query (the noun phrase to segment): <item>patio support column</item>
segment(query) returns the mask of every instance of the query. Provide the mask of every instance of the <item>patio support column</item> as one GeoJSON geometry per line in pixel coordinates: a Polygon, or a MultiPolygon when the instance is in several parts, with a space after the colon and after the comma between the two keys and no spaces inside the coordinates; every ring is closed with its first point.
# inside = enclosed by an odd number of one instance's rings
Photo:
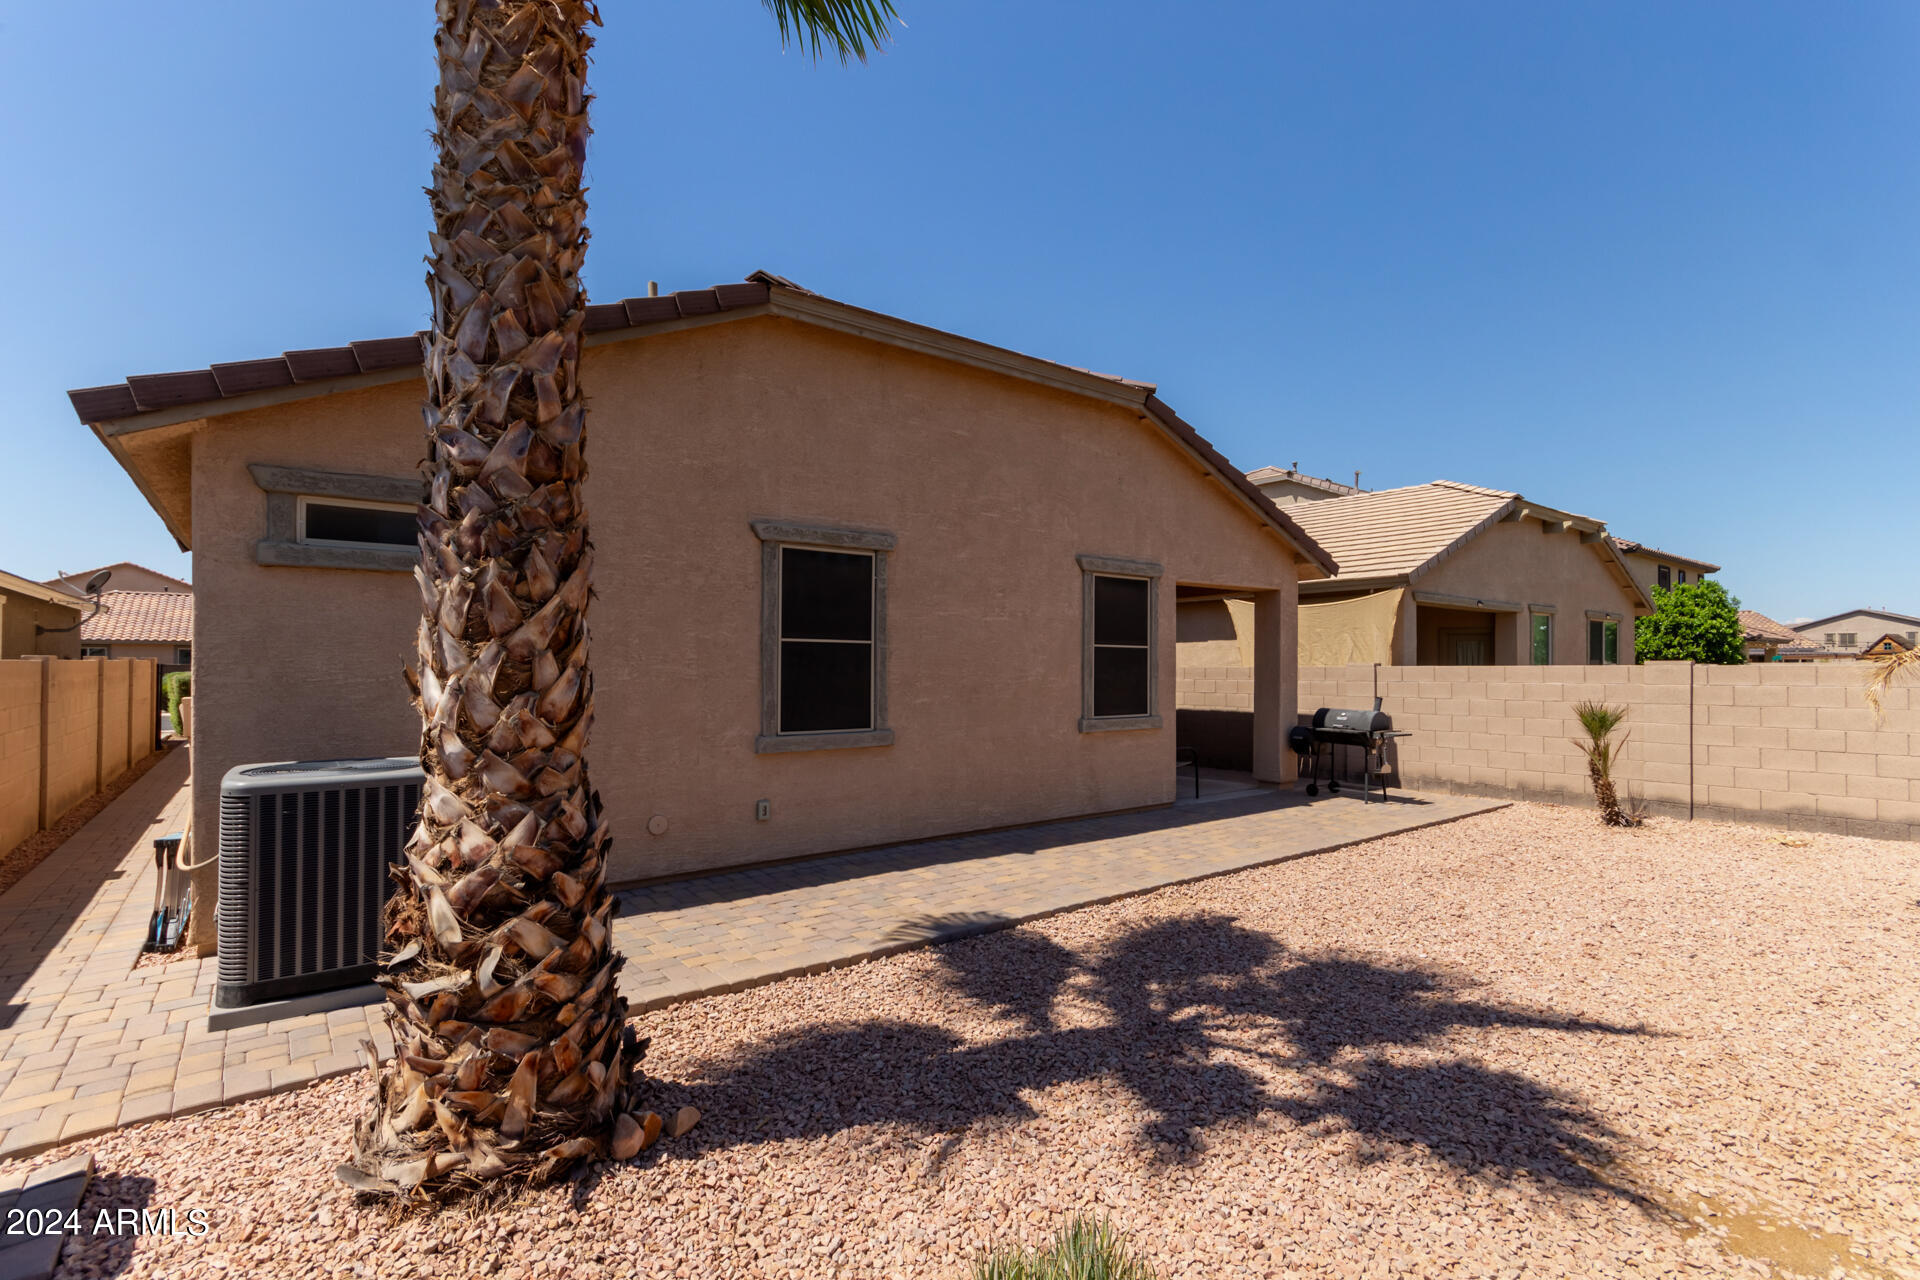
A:
{"type": "Polygon", "coordinates": [[[1280,589],[1254,595],[1254,692],[1252,770],[1256,780],[1288,784],[1296,779],[1296,760],[1287,743],[1288,730],[1297,723],[1298,686],[1297,583],[1289,581],[1280,589]]]}
{"type": "Polygon", "coordinates": [[[1531,658],[1530,615],[1526,610],[1499,612],[1492,613],[1494,638],[1492,660],[1494,665],[1529,665],[1531,658]]]}

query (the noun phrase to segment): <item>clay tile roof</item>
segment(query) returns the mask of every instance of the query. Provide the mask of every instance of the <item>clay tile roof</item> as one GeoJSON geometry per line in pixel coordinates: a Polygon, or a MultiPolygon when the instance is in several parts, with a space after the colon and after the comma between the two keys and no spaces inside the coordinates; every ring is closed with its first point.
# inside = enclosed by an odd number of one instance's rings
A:
{"type": "Polygon", "coordinates": [[[1340,567],[1338,577],[1352,579],[1411,575],[1500,517],[1519,494],[1441,481],[1432,483],[1302,503],[1286,510],[1311,538],[1327,550],[1340,567]]]}
{"type": "Polygon", "coordinates": [[[1639,554],[1653,558],[1669,560],[1683,566],[1693,566],[1707,573],[1720,572],[1721,566],[1716,564],[1651,547],[1636,541],[1615,537],[1611,541],[1624,554],[1639,554]]]}
{"type": "MultiPolygon", "coordinates": [[[[288,351],[276,357],[212,365],[207,369],[132,376],[124,383],[69,391],[70,401],[80,421],[91,424],[325,380],[422,367],[425,333],[405,336],[354,341],[344,346],[288,351]]],[[[639,297],[588,306],[585,329],[591,334],[766,304],[772,285],[812,296],[811,292],[766,272],[757,272],[744,282],[653,297],[639,297]]]]}
{"type": "Polygon", "coordinates": [[[1247,473],[1247,478],[1257,485],[1282,481],[1320,490],[1335,495],[1352,495],[1361,492],[1356,487],[1292,470],[1268,466],[1247,473]]]}
{"type": "Polygon", "coordinates": [[[100,595],[102,609],[81,626],[80,636],[83,643],[155,643],[185,645],[191,643],[194,606],[194,597],[188,593],[107,591],[100,595]]]}
{"type": "Polygon", "coordinates": [[[1756,611],[1743,609],[1738,614],[1747,641],[1766,642],[1796,646],[1815,643],[1808,637],[1756,611]]]}

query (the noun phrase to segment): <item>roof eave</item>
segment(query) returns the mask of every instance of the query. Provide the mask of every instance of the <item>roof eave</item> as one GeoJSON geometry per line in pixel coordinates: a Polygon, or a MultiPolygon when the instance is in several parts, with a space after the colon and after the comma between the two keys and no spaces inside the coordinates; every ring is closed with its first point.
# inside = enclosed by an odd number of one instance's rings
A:
{"type": "Polygon", "coordinates": [[[1142,404],[1148,415],[1205,465],[1206,470],[1296,551],[1296,567],[1311,571],[1305,576],[1312,580],[1323,574],[1330,579],[1338,574],[1338,565],[1329,553],[1239,470],[1235,468],[1203,437],[1150,389],[1142,404]]]}

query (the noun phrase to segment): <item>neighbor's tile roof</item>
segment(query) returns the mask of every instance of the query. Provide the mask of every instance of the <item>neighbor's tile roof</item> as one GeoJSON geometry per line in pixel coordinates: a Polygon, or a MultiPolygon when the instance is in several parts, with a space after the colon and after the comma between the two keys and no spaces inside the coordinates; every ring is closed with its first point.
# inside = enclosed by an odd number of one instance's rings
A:
{"type": "Polygon", "coordinates": [[[104,591],[99,598],[103,608],[82,625],[80,635],[84,643],[153,643],[185,645],[191,643],[195,598],[188,593],[104,591]]]}
{"type": "Polygon", "coordinates": [[[1614,537],[1613,542],[1622,554],[1637,554],[1652,558],[1672,561],[1680,565],[1695,567],[1707,573],[1720,572],[1720,565],[1650,547],[1640,542],[1614,537]]]}
{"type": "Polygon", "coordinates": [[[1308,535],[1330,553],[1339,566],[1338,578],[1353,579],[1409,575],[1499,518],[1520,495],[1446,480],[1432,483],[1297,504],[1287,509],[1308,535]]]}
{"type": "Polygon", "coordinates": [[[1257,485],[1285,481],[1337,495],[1352,495],[1360,492],[1356,487],[1292,470],[1268,466],[1247,473],[1247,478],[1257,485]]]}
{"type": "Polygon", "coordinates": [[[66,574],[62,577],[44,581],[44,585],[72,593],[84,599],[84,594],[80,589],[93,575],[101,570],[134,569],[177,584],[191,591],[192,583],[172,575],[160,572],[134,562],[116,562],[112,564],[66,574]]]}
{"type": "Polygon", "coordinates": [[[1797,646],[1815,643],[1807,636],[1756,611],[1743,609],[1738,612],[1745,638],[1751,641],[1771,642],[1784,645],[1797,646]]]}

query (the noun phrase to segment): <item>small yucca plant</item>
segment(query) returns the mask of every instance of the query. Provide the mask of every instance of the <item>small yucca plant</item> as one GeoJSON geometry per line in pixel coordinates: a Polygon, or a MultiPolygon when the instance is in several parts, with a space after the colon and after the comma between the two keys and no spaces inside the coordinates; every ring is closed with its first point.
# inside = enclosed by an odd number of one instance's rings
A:
{"type": "Polygon", "coordinates": [[[1603,821],[1610,826],[1632,826],[1636,823],[1620,806],[1610,772],[1624,750],[1628,735],[1622,733],[1616,742],[1612,736],[1627,717],[1627,709],[1592,701],[1584,701],[1574,705],[1573,709],[1587,740],[1572,739],[1573,744],[1587,756],[1590,777],[1603,821]]]}
{"type": "Polygon", "coordinates": [[[1153,1269],[1133,1255],[1108,1220],[1077,1214],[1056,1236],[1052,1244],[1042,1250],[1002,1249],[979,1259],[974,1265],[973,1280],[1158,1280],[1153,1269]]]}

